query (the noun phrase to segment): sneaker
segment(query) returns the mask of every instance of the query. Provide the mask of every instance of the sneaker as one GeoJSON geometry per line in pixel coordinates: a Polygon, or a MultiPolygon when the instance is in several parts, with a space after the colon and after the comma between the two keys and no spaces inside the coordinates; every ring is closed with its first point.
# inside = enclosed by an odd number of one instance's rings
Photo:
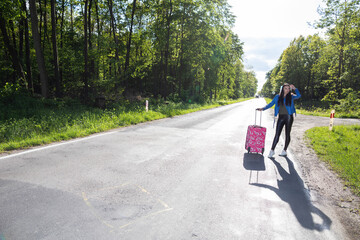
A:
{"type": "Polygon", "coordinates": [[[274,156],[275,152],[272,150],[270,150],[268,157],[268,158],[272,158],[274,156]]]}
{"type": "Polygon", "coordinates": [[[282,153],[278,155],[280,156],[287,156],[287,154],[286,150],[284,150],[281,152],[282,153]]]}

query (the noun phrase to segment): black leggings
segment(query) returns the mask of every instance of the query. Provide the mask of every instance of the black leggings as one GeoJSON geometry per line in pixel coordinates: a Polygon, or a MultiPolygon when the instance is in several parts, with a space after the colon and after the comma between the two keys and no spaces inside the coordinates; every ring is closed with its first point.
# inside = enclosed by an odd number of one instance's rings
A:
{"type": "Polygon", "coordinates": [[[279,118],[277,122],[276,130],[275,135],[271,149],[274,150],[279,140],[281,132],[285,124],[285,134],[286,136],[284,150],[287,150],[288,146],[290,142],[290,135],[291,129],[293,122],[293,115],[289,115],[288,114],[284,115],[279,115],[279,118]]]}

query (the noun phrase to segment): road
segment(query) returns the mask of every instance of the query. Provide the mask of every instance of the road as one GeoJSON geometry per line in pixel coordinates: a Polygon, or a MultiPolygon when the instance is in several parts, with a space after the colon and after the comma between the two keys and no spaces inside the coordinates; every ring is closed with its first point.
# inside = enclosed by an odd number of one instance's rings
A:
{"type": "MultiPolygon", "coordinates": [[[[84,138],[49,145],[0,157],[0,240],[27,239],[88,239],[207,239],[211,240],[224,239],[344,239],[348,238],[333,209],[323,206],[312,195],[302,180],[296,157],[290,151],[287,158],[276,155],[274,161],[266,157],[274,136],[272,110],[263,112],[262,125],[267,127],[265,156],[246,153],[244,147],[247,126],[254,123],[255,113],[254,109],[265,105],[264,99],[254,99],[249,101],[175,117],[118,129],[84,138]]],[[[281,138],[276,151],[280,153],[283,142],[281,138]]]]}

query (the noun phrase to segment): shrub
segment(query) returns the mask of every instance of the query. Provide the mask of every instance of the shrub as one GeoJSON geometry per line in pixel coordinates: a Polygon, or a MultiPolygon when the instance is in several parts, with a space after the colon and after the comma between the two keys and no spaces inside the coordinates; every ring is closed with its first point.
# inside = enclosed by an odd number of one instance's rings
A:
{"type": "Polygon", "coordinates": [[[354,90],[350,88],[348,89],[344,89],[343,92],[344,99],[339,100],[339,104],[335,106],[336,111],[341,111],[348,112],[355,111],[359,111],[360,109],[359,104],[360,106],[360,98],[359,100],[360,95],[360,91],[358,92],[354,91],[354,90]]]}

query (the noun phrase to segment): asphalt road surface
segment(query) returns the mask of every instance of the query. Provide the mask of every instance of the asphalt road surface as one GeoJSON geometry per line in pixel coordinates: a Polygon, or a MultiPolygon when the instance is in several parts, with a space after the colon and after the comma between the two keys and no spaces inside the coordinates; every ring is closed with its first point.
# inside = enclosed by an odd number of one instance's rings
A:
{"type": "MultiPolygon", "coordinates": [[[[276,155],[274,160],[267,158],[274,135],[272,111],[264,111],[262,117],[262,125],[267,127],[266,148],[264,155],[247,153],[244,148],[247,126],[254,124],[255,108],[265,106],[264,99],[254,99],[245,102],[119,129],[81,139],[49,145],[0,157],[0,240],[85,239],[134,239],[138,240],[157,239],[207,239],[211,240],[226,239],[331,239],[347,239],[345,232],[334,211],[321,205],[312,195],[302,180],[296,157],[290,151],[287,158],[276,155]]],[[[277,155],[282,150],[283,137],[276,150],[277,155]]]]}

